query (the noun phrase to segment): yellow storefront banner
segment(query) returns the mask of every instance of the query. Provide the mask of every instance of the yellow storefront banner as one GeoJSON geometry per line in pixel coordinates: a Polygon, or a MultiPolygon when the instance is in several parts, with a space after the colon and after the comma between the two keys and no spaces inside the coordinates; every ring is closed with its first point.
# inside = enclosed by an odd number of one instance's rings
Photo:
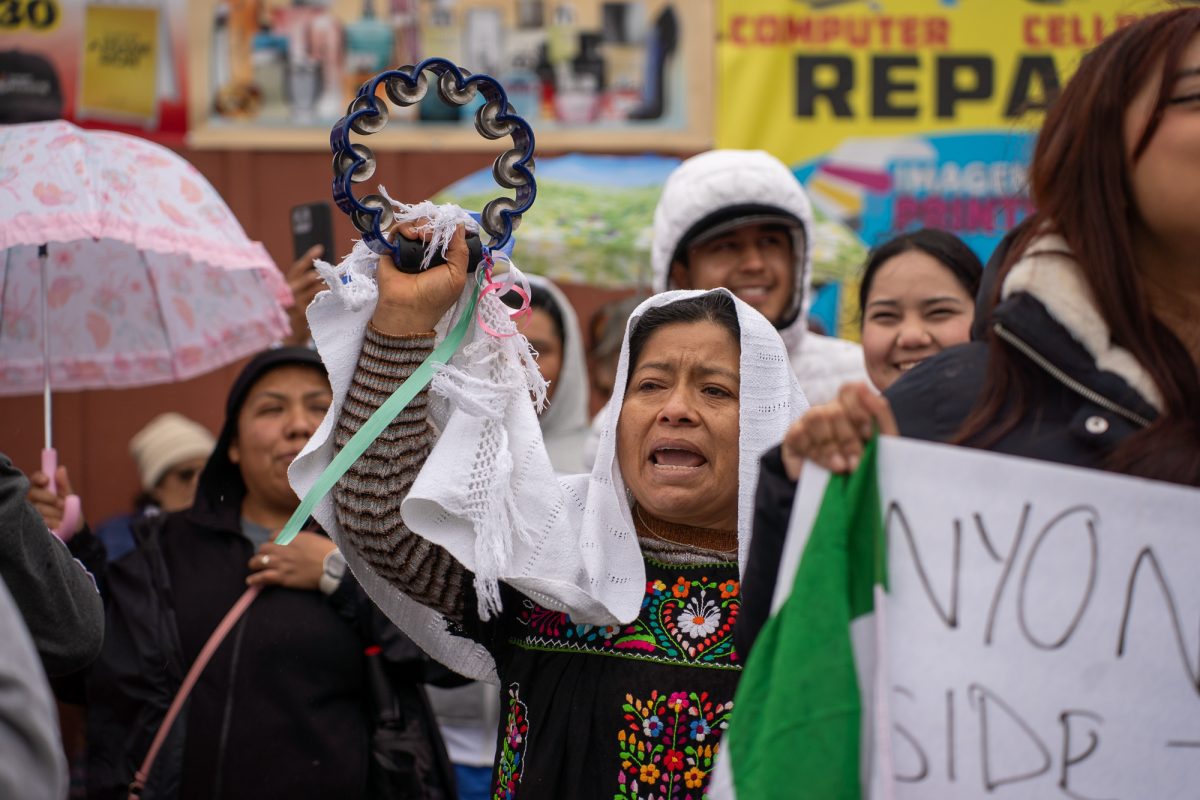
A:
{"type": "Polygon", "coordinates": [[[159,10],[153,7],[104,5],[88,4],[85,11],[79,106],[86,115],[135,122],[152,122],[156,115],[157,69],[160,25],[159,10]]]}
{"type": "Polygon", "coordinates": [[[1043,114],[1087,51],[1122,26],[1173,5],[1164,0],[718,0],[718,83],[716,138],[718,147],[766,149],[790,165],[807,190],[816,213],[813,279],[820,287],[812,306],[830,328],[850,336],[847,320],[854,318],[853,291],[868,248],[919,226],[955,232],[986,261],[1001,237],[1029,213],[1027,164],[1043,114]]]}
{"type": "Polygon", "coordinates": [[[832,151],[848,137],[889,137],[944,131],[997,130],[1034,131],[1048,100],[1073,71],[1081,55],[1120,26],[1171,5],[1165,0],[1076,0],[1061,4],[1016,0],[722,0],[718,20],[719,89],[716,134],[718,147],[761,147],[792,163],[832,151]]]}

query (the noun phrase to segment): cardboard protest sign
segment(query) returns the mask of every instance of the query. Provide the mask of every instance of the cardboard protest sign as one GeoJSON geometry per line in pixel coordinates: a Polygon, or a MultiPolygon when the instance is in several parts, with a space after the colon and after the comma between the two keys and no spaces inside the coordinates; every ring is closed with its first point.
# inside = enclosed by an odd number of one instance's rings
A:
{"type": "MultiPolygon", "coordinates": [[[[1157,798],[1197,796],[1200,784],[1200,559],[1200,491],[1111,474],[895,438],[883,438],[878,449],[878,503],[887,547],[886,594],[879,593],[870,613],[851,614],[851,637],[861,711],[860,785],[844,796],[915,798],[1157,798]]],[[[774,605],[778,610],[801,586],[797,572],[823,501],[829,474],[810,465],[802,473],[774,605]]],[[[806,743],[779,741],[780,750],[798,752],[806,743]]],[[[849,531],[851,558],[857,531],[849,531]]],[[[757,644],[746,670],[760,656],[757,644]]]]}

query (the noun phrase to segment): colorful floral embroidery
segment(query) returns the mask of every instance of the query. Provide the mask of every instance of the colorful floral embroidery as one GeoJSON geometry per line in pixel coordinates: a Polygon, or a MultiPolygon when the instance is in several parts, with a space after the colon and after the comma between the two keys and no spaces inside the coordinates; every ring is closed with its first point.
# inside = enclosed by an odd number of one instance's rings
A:
{"type": "Polygon", "coordinates": [[[628,694],[623,708],[628,725],[617,734],[621,761],[616,797],[643,800],[699,800],[703,797],[719,748],[719,735],[726,727],[734,702],[714,704],[707,693],[674,692],[668,696],[655,690],[645,702],[628,694]]]}
{"type": "Polygon", "coordinates": [[[525,768],[525,752],[528,736],[527,707],[520,699],[520,686],[514,682],[509,688],[509,700],[505,731],[500,753],[493,796],[493,800],[514,800],[525,768]]]}
{"type": "Polygon", "coordinates": [[[740,662],[734,649],[732,632],[740,606],[740,587],[737,580],[708,572],[730,574],[736,565],[706,565],[702,567],[669,567],[648,561],[648,570],[677,573],[666,578],[652,576],[648,579],[639,617],[630,624],[615,626],[596,626],[574,623],[567,614],[547,610],[527,600],[517,619],[521,627],[512,640],[515,645],[536,649],[586,651],[663,662],[739,669],[740,662]]]}
{"type": "Polygon", "coordinates": [[[698,595],[690,598],[678,622],[678,628],[691,639],[699,639],[707,636],[716,630],[721,621],[721,610],[715,602],[706,599],[703,590],[698,595]]]}

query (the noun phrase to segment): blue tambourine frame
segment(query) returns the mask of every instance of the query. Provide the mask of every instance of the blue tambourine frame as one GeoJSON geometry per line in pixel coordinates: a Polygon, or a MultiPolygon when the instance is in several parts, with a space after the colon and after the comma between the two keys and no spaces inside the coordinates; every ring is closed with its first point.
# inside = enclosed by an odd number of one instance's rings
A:
{"type": "Polygon", "coordinates": [[[370,180],[377,166],[373,152],[364,144],[349,141],[352,132],[367,136],[380,131],[388,124],[388,107],[375,92],[381,83],[390,102],[400,106],[411,106],[421,101],[428,89],[427,72],[434,75],[438,94],[444,102],[461,106],[471,103],[479,93],[486,102],[476,111],[475,126],[480,135],[488,139],[512,138],[513,147],[498,155],[493,165],[493,175],[499,186],[515,190],[515,199],[500,195],[486,204],[480,214],[480,225],[492,236],[485,249],[501,249],[509,242],[523,215],[532,205],[536,196],[533,156],[535,141],[531,126],[513,109],[501,84],[487,74],[471,74],[442,57],[425,58],[419,65],[384,71],[363,84],[342,118],[331,129],[330,145],[333,156],[333,198],[338,207],[349,216],[356,229],[363,234],[363,240],[375,253],[388,254],[399,264],[401,259],[399,244],[386,241],[382,232],[393,222],[391,203],[376,193],[357,198],[352,191],[353,184],[370,180]]]}

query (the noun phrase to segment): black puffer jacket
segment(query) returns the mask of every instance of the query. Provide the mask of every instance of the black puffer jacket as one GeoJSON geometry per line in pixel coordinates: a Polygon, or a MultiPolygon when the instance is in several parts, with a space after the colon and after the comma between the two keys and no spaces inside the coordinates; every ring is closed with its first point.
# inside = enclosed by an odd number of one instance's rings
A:
{"type": "MultiPolygon", "coordinates": [[[[413,775],[414,785],[425,787],[413,797],[446,797],[449,767],[421,682],[441,673],[380,614],[348,573],[333,595],[274,587],[264,590],[213,657],[152,771],[145,798],[366,798],[371,707],[366,691],[366,647],[380,645],[395,689],[413,726],[420,731],[413,763],[434,764],[433,774],[413,775]]],[[[89,798],[122,797],[187,669],[220,619],[242,593],[253,545],[235,529],[198,520],[184,513],[165,516],[163,523],[139,530],[139,548],[109,568],[108,632],[101,657],[91,670],[88,682],[89,798]]]]}
{"type": "MultiPolygon", "coordinates": [[[[907,374],[886,392],[902,436],[937,441],[952,440],[979,398],[988,364],[988,346],[984,340],[988,326],[1004,347],[1010,347],[1031,391],[1025,413],[1012,430],[987,448],[992,451],[1083,467],[1100,468],[1123,438],[1148,425],[1158,414],[1148,397],[1156,391],[1134,361],[1108,341],[1107,327],[1069,271],[1080,268],[1068,259],[1047,253],[1039,257],[1025,257],[1008,276],[1003,300],[989,312],[981,307],[971,343],[947,350],[907,374]]],[[[1048,237],[1033,246],[1049,251],[1062,244],[1048,237]]],[[[996,255],[988,269],[989,279],[996,275],[996,255]]],[[[992,294],[985,285],[981,298],[992,294]]]]}
{"type": "MultiPolygon", "coordinates": [[[[461,683],[431,661],[378,611],[348,571],[332,595],[273,586],[264,589],[211,658],[152,769],[143,797],[147,800],[206,798],[258,800],[270,797],[316,800],[405,797],[444,800],[454,796],[452,771],[421,683],[443,679],[461,683]],[[375,712],[369,692],[368,658],[383,658],[404,719],[403,756],[411,773],[411,790],[386,794],[368,790],[369,743],[375,712]]],[[[108,567],[107,632],[101,655],[87,676],[89,799],[123,798],[186,672],[219,622],[244,591],[255,546],[241,531],[241,509],[245,488],[239,471],[227,455],[241,401],[252,384],[268,370],[285,363],[310,364],[316,354],[282,350],[260,355],[243,371],[231,393],[226,425],[198,485],[195,504],[188,510],[147,519],[134,530],[138,547],[108,567]]]]}
{"type": "MultiPolygon", "coordinates": [[[[1049,262],[1006,282],[1005,298],[989,312],[985,300],[992,294],[985,281],[993,279],[1013,232],[993,257],[986,272],[972,342],[942,352],[906,374],[885,392],[903,437],[943,442],[953,441],[981,394],[989,356],[985,335],[989,326],[1004,346],[1012,348],[1031,388],[1027,411],[1012,429],[987,448],[992,451],[1099,470],[1122,440],[1154,420],[1158,413],[1147,396],[1155,391],[1135,363],[1115,352],[1099,315],[1068,273],[1069,265],[1049,262]],[[1010,283],[1021,285],[1021,290],[1008,291],[1010,283]],[[1101,367],[1102,361],[1125,374],[1101,367]]],[[[744,658],[769,614],[796,487],[787,477],[777,448],[764,455],[759,482],[751,552],[743,584],[743,603],[739,617],[737,645],[744,658]]]]}

